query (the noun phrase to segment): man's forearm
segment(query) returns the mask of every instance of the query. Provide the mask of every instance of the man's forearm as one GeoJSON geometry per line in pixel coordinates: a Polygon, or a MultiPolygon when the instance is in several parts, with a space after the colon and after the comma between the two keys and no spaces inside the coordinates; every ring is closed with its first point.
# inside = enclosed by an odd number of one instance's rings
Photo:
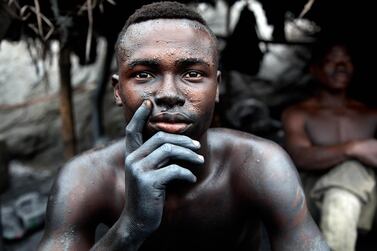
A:
{"type": "Polygon", "coordinates": [[[377,167],[377,140],[373,139],[368,139],[364,140],[354,141],[351,145],[348,150],[348,154],[352,159],[356,159],[362,163],[371,167],[377,167]]]}
{"type": "Polygon", "coordinates": [[[145,239],[146,235],[135,229],[129,222],[125,222],[120,219],[108,230],[108,232],[89,250],[94,251],[114,251],[118,250],[127,251],[132,251],[137,250],[141,245],[145,239]]]}
{"type": "Polygon", "coordinates": [[[290,152],[295,163],[298,168],[302,170],[310,171],[321,170],[325,170],[331,168],[336,165],[350,158],[348,151],[349,146],[348,143],[331,146],[322,146],[300,147],[294,147],[290,152]]]}

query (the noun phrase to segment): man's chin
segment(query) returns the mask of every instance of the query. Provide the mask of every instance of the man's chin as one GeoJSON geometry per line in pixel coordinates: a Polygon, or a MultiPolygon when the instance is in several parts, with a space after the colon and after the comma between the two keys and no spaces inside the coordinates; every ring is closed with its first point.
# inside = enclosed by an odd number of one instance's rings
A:
{"type": "Polygon", "coordinates": [[[345,91],[348,87],[349,86],[349,82],[334,82],[332,83],[330,85],[330,83],[323,85],[323,86],[331,92],[341,92],[345,91]]]}

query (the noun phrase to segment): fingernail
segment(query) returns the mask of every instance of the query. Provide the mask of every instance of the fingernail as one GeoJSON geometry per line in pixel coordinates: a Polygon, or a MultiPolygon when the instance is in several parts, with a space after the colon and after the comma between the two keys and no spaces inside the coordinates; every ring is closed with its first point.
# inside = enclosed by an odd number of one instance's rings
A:
{"type": "Polygon", "coordinates": [[[146,99],[145,101],[144,99],[143,105],[149,108],[152,106],[152,102],[148,99],[146,99]]]}
{"type": "Polygon", "coordinates": [[[193,146],[200,147],[200,142],[195,140],[192,140],[192,143],[195,145],[193,146]]]}
{"type": "Polygon", "coordinates": [[[198,155],[198,158],[202,161],[204,161],[204,157],[202,155],[198,155]]]}

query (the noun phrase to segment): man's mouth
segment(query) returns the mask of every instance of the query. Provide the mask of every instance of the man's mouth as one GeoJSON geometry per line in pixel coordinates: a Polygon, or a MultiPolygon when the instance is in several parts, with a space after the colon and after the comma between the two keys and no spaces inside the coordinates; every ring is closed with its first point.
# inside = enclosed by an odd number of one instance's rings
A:
{"type": "Polygon", "coordinates": [[[163,131],[169,133],[180,134],[186,131],[192,124],[192,120],[187,116],[180,113],[160,113],[156,115],[151,117],[149,121],[151,127],[157,131],[163,131]]]}
{"type": "Polygon", "coordinates": [[[169,133],[179,134],[184,132],[189,126],[189,124],[181,123],[170,123],[162,122],[159,122],[155,123],[151,123],[152,127],[157,130],[159,131],[163,131],[169,133]]]}
{"type": "Polygon", "coordinates": [[[332,75],[331,77],[335,80],[342,81],[348,81],[350,78],[351,77],[349,73],[345,71],[335,71],[332,75]]]}

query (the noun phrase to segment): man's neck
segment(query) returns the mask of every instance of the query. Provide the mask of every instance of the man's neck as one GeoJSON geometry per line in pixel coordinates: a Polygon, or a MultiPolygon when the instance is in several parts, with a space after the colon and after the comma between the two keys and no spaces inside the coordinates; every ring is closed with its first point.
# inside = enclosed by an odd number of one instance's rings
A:
{"type": "Polygon", "coordinates": [[[208,140],[208,134],[206,131],[201,137],[200,139],[201,147],[198,152],[200,154],[205,157],[205,163],[202,167],[198,169],[196,173],[193,174],[197,175],[198,180],[201,180],[206,178],[210,171],[210,165],[211,149],[209,149],[208,140]]]}
{"type": "Polygon", "coordinates": [[[345,107],[349,101],[349,99],[347,96],[345,91],[334,92],[330,92],[324,90],[319,93],[318,98],[320,104],[325,107],[332,108],[338,108],[345,107]]]}

